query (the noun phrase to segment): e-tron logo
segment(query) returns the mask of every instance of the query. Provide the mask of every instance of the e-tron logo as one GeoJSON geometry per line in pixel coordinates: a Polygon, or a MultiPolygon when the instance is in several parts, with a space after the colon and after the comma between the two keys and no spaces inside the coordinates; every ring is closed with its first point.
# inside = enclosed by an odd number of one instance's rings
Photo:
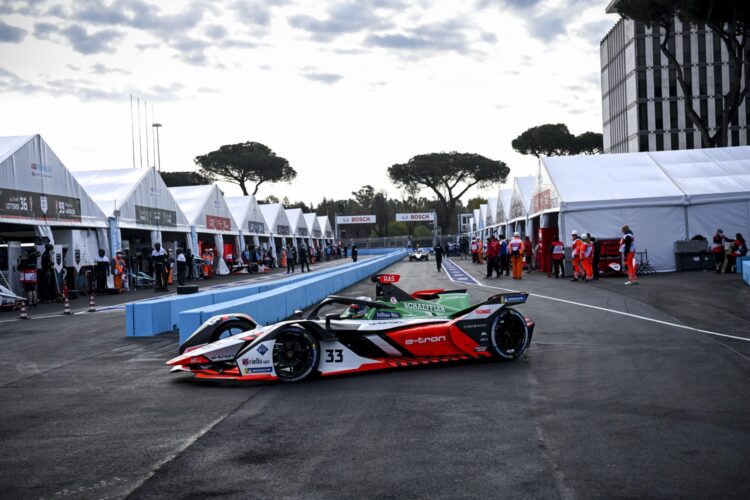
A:
{"type": "Polygon", "coordinates": [[[406,345],[422,344],[433,343],[437,343],[442,342],[447,340],[445,336],[436,336],[432,337],[424,337],[413,339],[407,339],[405,342],[406,345]]]}

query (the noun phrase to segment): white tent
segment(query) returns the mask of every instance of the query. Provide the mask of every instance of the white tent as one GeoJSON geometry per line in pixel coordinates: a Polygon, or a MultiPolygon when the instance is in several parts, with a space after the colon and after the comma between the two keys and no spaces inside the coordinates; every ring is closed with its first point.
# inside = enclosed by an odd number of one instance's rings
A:
{"type": "Polygon", "coordinates": [[[635,233],[638,251],[647,250],[650,265],[660,271],[675,270],[673,243],[700,234],[709,237],[720,227],[731,234],[750,230],[750,147],[734,147],[699,150],[541,158],[532,205],[533,214],[559,213],[560,234],[566,234],[574,229],[591,233],[600,237],[617,237],[621,225],[628,224],[635,233]]]}
{"type": "Polygon", "coordinates": [[[298,247],[298,243],[304,243],[309,237],[309,231],[305,217],[301,209],[297,208],[292,208],[290,209],[285,209],[286,214],[289,221],[292,235],[292,241],[294,248],[298,247]]]}
{"type": "MultiPolygon", "coordinates": [[[[310,234],[310,239],[309,244],[312,245],[314,244],[314,240],[321,240],[323,236],[320,224],[317,215],[314,213],[304,213],[305,220],[310,234]]],[[[315,246],[320,246],[320,242],[318,241],[315,246]]]]}
{"type": "MultiPolygon", "coordinates": [[[[511,188],[504,189],[498,189],[498,213],[499,215],[495,218],[502,224],[507,226],[509,219],[510,209],[512,197],[513,189],[511,188]],[[502,214],[499,213],[502,209],[502,214]]],[[[505,229],[507,232],[507,227],[505,229]]]]}
{"type": "Polygon", "coordinates": [[[480,217],[482,221],[484,229],[482,237],[483,240],[487,238],[489,234],[490,230],[490,226],[492,226],[492,219],[489,213],[488,204],[480,204],[480,217]]]}
{"type": "Polygon", "coordinates": [[[276,255],[277,263],[280,249],[277,251],[276,239],[279,239],[279,244],[284,247],[287,245],[286,238],[291,236],[291,226],[285,211],[283,205],[277,203],[275,204],[263,204],[259,205],[262,213],[266,222],[266,226],[270,234],[270,242],[272,250],[276,255]]]}
{"type": "Polygon", "coordinates": [[[109,249],[107,217],[86,192],[40,135],[0,137],[0,222],[5,240],[11,241],[15,238],[46,237],[56,246],[55,252],[63,253],[63,246],[68,248],[66,261],[59,260],[56,266],[60,272],[63,266],[79,268],[84,265],[93,265],[98,249],[109,249]]]}
{"type": "Polygon", "coordinates": [[[686,238],[699,234],[709,237],[722,227],[732,238],[737,231],[746,236],[750,233],[750,146],[662,152],[650,154],[653,159],[686,196],[688,203],[686,210],[686,238]]]}
{"type": "Polygon", "coordinates": [[[497,218],[498,204],[498,197],[488,197],[487,210],[488,226],[492,227],[495,232],[499,230],[498,226],[500,222],[497,218]]]}
{"type": "Polygon", "coordinates": [[[0,222],[41,226],[62,226],[92,228],[107,228],[107,217],[85,191],[39,134],[34,136],[0,137],[0,222]]]}
{"type": "Polygon", "coordinates": [[[113,252],[121,249],[122,229],[144,230],[150,233],[152,245],[157,242],[162,242],[162,231],[190,234],[190,224],[172,196],[158,172],[153,167],[145,169],[117,169],[78,171],[71,172],[74,176],[110,220],[110,235],[113,252]]]}
{"type": "MultiPolygon", "coordinates": [[[[224,261],[224,236],[230,237],[232,241],[237,238],[239,233],[237,225],[232,216],[229,208],[217,184],[207,185],[172,187],[168,189],[193,228],[193,236],[196,240],[199,233],[212,235],[218,258],[218,274],[228,274],[229,271],[224,261]]],[[[234,241],[235,247],[238,242],[234,241]]],[[[197,241],[193,243],[197,246],[197,241]]]]}
{"type": "Polygon", "coordinates": [[[534,188],[536,184],[536,176],[528,176],[526,177],[516,177],[514,180],[513,191],[511,196],[510,207],[508,214],[509,232],[514,231],[521,231],[528,235],[532,234],[532,228],[529,227],[529,219],[531,203],[534,188]]]}
{"type": "Polygon", "coordinates": [[[334,236],[331,224],[328,216],[318,216],[317,218],[320,226],[323,237],[331,243],[334,237],[334,236]]]}
{"type": "Polygon", "coordinates": [[[268,229],[260,207],[254,196],[240,196],[236,197],[225,197],[225,201],[243,237],[248,236],[252,237],[254,246],[259,247],[260,243],[259,237],[268,237],[268,229]]]}

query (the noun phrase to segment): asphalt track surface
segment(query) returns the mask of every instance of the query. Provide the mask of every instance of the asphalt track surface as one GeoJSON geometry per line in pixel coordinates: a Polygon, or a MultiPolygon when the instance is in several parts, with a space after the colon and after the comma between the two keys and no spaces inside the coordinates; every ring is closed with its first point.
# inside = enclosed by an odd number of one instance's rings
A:
{"type": "MultiPolygon", "coordinates": [[[[561,498],[634,497],[746,498],[750,497],[750,341],[750,293],[737,276],[691,273],[644,277],[639,287],[624,287],[620,278],[588,284],[572,283],[533,273],[520,282],[505,278],[484,280],[479,266],[456,262],[481,284],[469,287],[473,299],[481,300],[503,288],[531,291],[530,302],[518,308],[537,322],[532,346],[524,357],[513,362],[466,363],[323,379],[295,385],[194,382],[187,374],[170,375],[163,363],[176,353],[176,336],[125,338],[121,311],[7,323],[0,326],[0,485],[3,498],[422,498],[561,498]]],[[[401,273],[404,289],[455,287],[432,260],[426,263],[397,262],[389,271],[401,273]]],[[[364,281],[343,292],[356,296],[373,294],[373,284],[364,281]]]]}

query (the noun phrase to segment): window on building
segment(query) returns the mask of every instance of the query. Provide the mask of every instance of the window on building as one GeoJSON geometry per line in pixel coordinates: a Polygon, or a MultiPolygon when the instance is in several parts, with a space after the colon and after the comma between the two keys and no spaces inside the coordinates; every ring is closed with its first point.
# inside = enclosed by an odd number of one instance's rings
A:
{"type": "Polygon", "coordinates": [[[688,130],[686,134],[686,148],[689,149],[693,149],[694,147],[694,135],[692,129],[688,129],[688,130]]]}
{"type": "Polygon", "coordinates": [[[638,108],[638,126],[639,130],[643,131],[644,130],[648,130],[648,124],[647,105],[644,101],[643,103],[639,103],[638,108]]]}
{"type": "Polygon", "coordinates": [[[670,69],[668,74],[669,84],[669,97],[677,97],[678,93],[677,92],[677,84],[676,69],[670,69]]]}
{"type": "Polygon", "coordinates": [[[731,133],[731,144],[728,145],[735,146],[739,146],[740,144],[740,134],[739,130],[734,129],[731,133]]]}
{"type": "Polygon", "coordinates": [[[645,67],[646,63],[646,46],[644,37],[638,37],[636,40],[636,63],[638,67],[645,67]]]}
{"type": "Polygon", "coordinates": [[[714,81],[714,87],[713,91],[714,95],[719,96],[723,94],[722,83],[722,65],[718,63],[713,65],[714,81]]]}
{"type": "Polygon", "coordinates": [[[664,134],[662,133],[657,133],[656,136],[656,151],[663,151],[664,149],[664,134]]]}
{"type": "Polygon", "coordinates": [[[713,62],[716,63],[722,60],[721,52],[722,44],[723,43],[718,34],[713,33],[713,62]]]}
{"type": "Polygon", "coordinates": [[[645,70],[642,69],[637,71],[637,95],[638,99],[647,99],[647,79],[645,70]]]}
{"type": "Polygon", "coordinates": [[[640,152],[644,152],[649,150],[648,143],[648,134],[646,133],[642,133],[639,137],[639,150],[640,152]]]}
{"type": "Polygon", "coordinates": [[[706,63],[706,40],[705,31],[698,33],[698,61],[701,65],[706,63]]]}
{"type": "Polygon", "coordinates": [[[670,149],[673,150],[679,150],[679,134],[677,133],[672,133],[671,136],[671,144],[670,149]]]}
{"type": "Polygon", "coordinates": [[[655,130],[663,130],[663,109],[661,100],[660,101],[655,102],[655,130]]]}
{"type": "Polygon", "coordinates": [[[656,69],[653,71],[654,85],[654,98],[662,98],[662,81],[661,70],[656,69]]]}
{"type": "Polygon", "coordinates": [[[700,116],[707,120],[708,116],[708,99],[704,97],[703,96],[700,100],[700,116]]]}
{"type": "MultiPolygon", "coordinates": [[[[672,99],[669,104],[670,124],[670,130],[678,130],[678,110],[677,101],[674,99],[672,99]]],[[[674,143],[672,149],[677,149],[674,143]]]]}
{"type": "Polygon", "coordinates": [[[699,96],[707,96],[707,70],[705,65],[699,67],[699,96]]]}

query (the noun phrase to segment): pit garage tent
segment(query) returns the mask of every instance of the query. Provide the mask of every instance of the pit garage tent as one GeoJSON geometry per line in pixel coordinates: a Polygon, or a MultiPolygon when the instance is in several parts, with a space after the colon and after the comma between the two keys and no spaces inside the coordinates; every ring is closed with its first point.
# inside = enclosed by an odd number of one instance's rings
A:
{"type": "MultiPolygon", "coordinates": [[[[225,201],[240,231],[241,239],[248,237],[252,238],[253,246],[257,247],[261,246],[260,237],[268,238],[268,229],[259,205],[254,196],[239,196],[237,197],[225,197],[225,201]]],[[[243,245],[249,242],[243,241],[243,245]]]]}
{"type": "Polygon", "coordinates": [[[189,239],[190,225],[187,219],[178,206],[158,172],[153,167],[145,169],[121,169],[78,171],[71,172],[109,219],[111,250],[110,256],[122,248],[136,249],[131,247],[130,240],[149,235],[148,243],[149,247],[158,242],[166,245],[161,231],[181,234],[170,238],[183,240],[175,243],[183,243],[189,239]],[[123,240],[129,242],[125,247],[121,244],[123,240]]]}
{"type": "Polygon", "coordinates": [[[709,237],[720,227],[730,234],[750,231],[750,148],[744,146],[698,150],[541,158],[532,209],[535,214],[558,214],[561,234],[567,234],[574,229],[601,237],[619,237],[619,227],[627,223],[634,232],[638,251],[648,251],[649,264],[658,271],[676,270],[672,243],[700,234],[709,237]]]}
{"type": "MultiPolygon", "coordinates": [[[[107,249],[109,245],[107,234],[107,217],[86,192],[40,135],[0,137],[0,229],[4,239],[8,241],[46,237],[56,246],[55,252],[59,255],[64,255],[64,247],[68,249],[66,261],[56,259],[56,267],[60,273],[63,267],[77,267],[93,264],[99,248],[107,249]]],[[[21,249],[14,246],[9,252],[9,257],[15,257],[15,252],[21,249]]]]}
{"type": "Polygon", "coordinates": [[[259,205],[262,213],[266,222],[266,226],[270,236],[270,242],[272,250],[276,256],[277,262],[279,262],[281,247],[287,247],[287,237],[291,237],[291,226],[285,211],[283,205],[277,203],[275,204],[263,204],[259,205]]]}
{"type": "Polygon", "coordinates": [[[518,231],[523,235],[531,235],[533,228],[529,228],[529,219],[531,200],[536,182],[536,176],[529,176],[525,177],[515,177],[514,182],[513,191],[511,197],[510,208],[508,217],[510,225],[509,232],[511,236],[514,231],[518,231]]]}
{"type": "Polygon", "coordinates": [[[224,236],[228,237],[236,247],[239,230],[217,184],[206,185],[175,187],[167,188],[185,215],[192,228],[193,243],[197,248],[197,241],[201,235],[205,240],[207,235],[212,236],[218,259],[217,274],[229,274],[229,270],[224,260],[224,236]]]}
{"type": "Polygon", "coordinates": [[[482,237],[483,241],[489,236],[490,231],[490,227],[492,224],[491,217],[489,216],[488,205],[486,204],[480,204],[480,216],[484,229],[482,237]]]}
{"type": "Polygon", "coordinates": [[[321,245],[322,231],[318,219],[317,215],[314,213],[305,213],[304,215],[307,226],[310,234],[309,245],[312,245],[319,249],[321,245]]]}
{"type": "Polygon", "coordinates": [[[327,243],[332,243],[334,236],[331,224],[328,216],[318,216],[317,218],[319,223],[322,234],[325,239],[327,243]]]}
{"type": "Polygon", "coordinates": [[[497,215],[498,197],[488,197],[487,210],[488,226],[491,226],[494,233],[499,233],[499,220],[497,219],[497,215]]]}
{"type": "Polygon", "coordinates": [[[483,239],[483,235],[482,232],[484,228],[484,221],[481,216],[481,210],[478,208],[472,211],[474,223],[473,225],[475,233],[473,237],[483,239]]]}
{"type": "Polygon", "coordinates": [[[292,234],[292,243],[295,248],[297,248],[299,244],[307,244],[306,240],[309,238],[309,230],[302,210],[298,208],[285,209],[287,217],[289,221],[292,234]]]}
{"type": "Polygon", "coordinates": [[[513,189],[509,188],[498,190],[498,214],[496,218],[500,223],[502,228],[501,233],[509,237],[509,216],[513,189]]]}
{"type": "Polygon", "coordinates": [[[721,227],[731,239],[738,231],[746,237],[750,232],[750,146],[662,152],[650,153],[653,159],[687,197],[686,216],[686,239],[699,234],[709,238],[721,227]]]}

